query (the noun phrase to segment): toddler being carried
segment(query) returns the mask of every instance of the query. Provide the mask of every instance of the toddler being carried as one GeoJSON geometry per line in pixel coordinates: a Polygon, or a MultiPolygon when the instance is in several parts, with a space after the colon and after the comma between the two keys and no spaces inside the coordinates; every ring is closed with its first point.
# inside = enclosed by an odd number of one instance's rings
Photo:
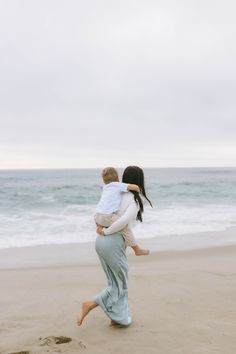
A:
{"type": "MultiPolygon", "coordinates": [[[[111,167],[108,167],[102,170],[102,175],[104,183],[102,195],[98,204],[96,208],[95,221],[98,227],[108,227],[116,221],[119,217],[117,213],[120,207],[122,197],[122,193],[128,192],[129,191],[140,192],[139,186],[134,184],[128,184],[119,182],[118,174],[115,168],[111,167]]],[[[127,246],[130,246],[134,251],[136,255],[148,255],[150,251],[140,248],[135,239],[131,228],[127,224],[120,232],[124,238],[127,246]]]]}

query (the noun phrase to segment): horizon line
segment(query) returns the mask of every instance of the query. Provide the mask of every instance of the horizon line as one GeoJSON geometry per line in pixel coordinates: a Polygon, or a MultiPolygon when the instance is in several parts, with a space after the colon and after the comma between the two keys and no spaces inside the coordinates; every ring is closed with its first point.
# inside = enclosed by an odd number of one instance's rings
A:
{"type": "MultiPolygon", "coordinates": [[[[0,168],[0,171],[29,171],[36,170],[34,171],[41,170],[84,170],[101,169],[105,167],[103,166],[99,166],[97,167],[46,167],[18,168],[0,168]]],[[[150,166],[142,167],[141,165],[141,168],[146,169],[176,169],[181,168],[179,169],[196,168],[221,168],[219,169],[228,168],[236,168],[236,166],[229,165],[225,166],[219,166],[215,165],[217,166],[150,166]]],[[[115,166],[115,168],[120,169],[127,167],[128,166],[115,166]]]]}

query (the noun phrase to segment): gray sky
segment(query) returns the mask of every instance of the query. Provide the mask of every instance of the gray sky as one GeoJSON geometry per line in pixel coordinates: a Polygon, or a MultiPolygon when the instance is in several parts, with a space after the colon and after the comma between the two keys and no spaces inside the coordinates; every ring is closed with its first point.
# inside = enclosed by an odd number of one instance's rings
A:
{"type": "Polygon", "coordinates": [[[132,0],[62,0],[0,0],[0,168],[97,167],[106,165],[121,166],[136,164],[143,166],[236,166],[236,6],[235,1],[221,0],[179,0],[132,0]]]}

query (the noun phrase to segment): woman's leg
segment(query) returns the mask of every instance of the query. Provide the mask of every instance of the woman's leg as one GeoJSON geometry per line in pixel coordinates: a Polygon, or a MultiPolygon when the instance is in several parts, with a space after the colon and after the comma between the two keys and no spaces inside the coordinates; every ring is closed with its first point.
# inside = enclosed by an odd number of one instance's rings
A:
{"type": "Polygon", "coordinates": [[[95,300],[84,301],[82,305],[82,310],[77,322],[80,327],[84,319],[90,311],[99,305],[111,320],[110,325],[126,326],[131,323],[131,319],[128,302],[128,268],[127,259],[125,251],[125,243],[123,237],[119,234],[102,237],[98,235],[96,242],[96,250],[99,257],[108,282],[108,287],[103,290],[96,296],[95,300]]]}
{"type": "Polygon", "coordinates": [[[91,310],[98,306],[98,304],[93,300],[88,300],[90,301],[86,301],[82,303],[82,307],[81,314],[78,318],[77,323],[79,327],[82,323],[84,319],[88,314],[91,310]]]}
{"type": "Polygon", "coordinates": [[[98,236],[96,240],[96,249],[108,282],[108,287],[103,290],[96,296],[95,301],[103,310],[108,317],[112,320],[111,325],[117,324],[125,326],[129,325],[131,322],[128,300],[128,268],[127,259],[125,251],[125,243],[123,237],[117,233],[116,235],[112,235],[103,237],[98,236]]]}

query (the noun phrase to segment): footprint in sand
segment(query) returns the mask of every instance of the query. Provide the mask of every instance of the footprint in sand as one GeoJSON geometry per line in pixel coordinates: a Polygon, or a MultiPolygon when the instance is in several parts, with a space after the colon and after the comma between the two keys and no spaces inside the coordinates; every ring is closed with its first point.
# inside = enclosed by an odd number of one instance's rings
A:
{"type": "MultiPolygon", "coordinates": [[[[41,342],[40,346],[52,346],[56,344],[62,344],[71,342],[73,340],[69,337],[61,336],[58,337],[54,336],[50,336],[43,338],[39,338],[39,339],[41,342]]],[[[82,349],[86,349],[86,345],[81,341],[80,341],[78,342],[77,343],[79,348],[82,349]]]]}
{"type": "Polygon", "coordinates": [[[43,343],[39,345],[43,346],[47,345],[50,346],[48,345],[59,344],[68,343],[72,341],[73,340],[69,337],[61,336],[55,337],[57,336],[50,336],[43,338],[39,338],[39,340],[43,343]]]}
{"type": "Polygon", "coordinates": [[[81,341],[79,341],[78,344],[81,349],[86,349],[86,345],[81,341]]]}

